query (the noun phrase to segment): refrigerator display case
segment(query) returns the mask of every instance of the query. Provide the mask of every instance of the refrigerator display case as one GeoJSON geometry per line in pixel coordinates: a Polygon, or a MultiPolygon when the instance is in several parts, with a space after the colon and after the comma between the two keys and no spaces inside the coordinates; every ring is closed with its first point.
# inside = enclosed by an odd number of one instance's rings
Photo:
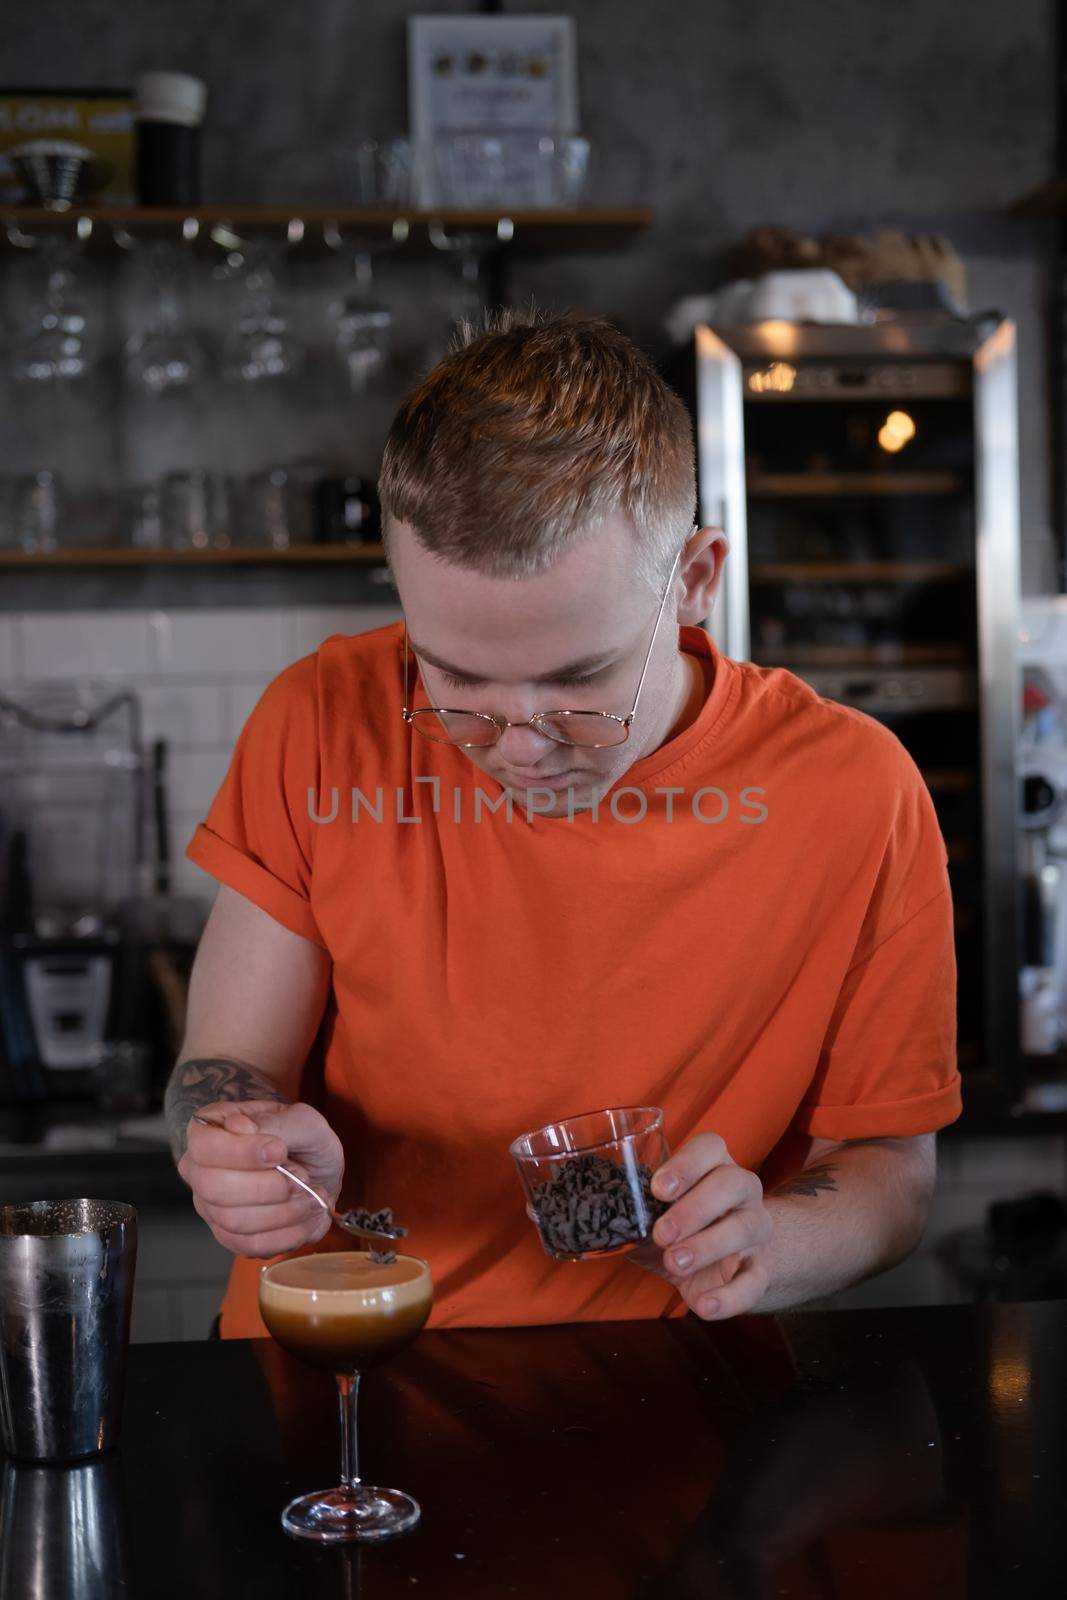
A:
{"type": "Polygon", "coordinates": [[[1015,759],[1018,734],[1018,489],[1014,327],[1009,321],[989,318],[971,321],[830,326],[769,322],[697,330],[669,374],[691,406],[696,426],[701,524],[722,526],[731,546],[709,631],[728,656],[794,671],[825,697],[859,708],[890,727],[913,756],[931,792],[946,843],[955,910],[959,1069],[986,1103],[1008,1111],[1023,1101],[1019,1029],[1020,903],[1015,759]]]}

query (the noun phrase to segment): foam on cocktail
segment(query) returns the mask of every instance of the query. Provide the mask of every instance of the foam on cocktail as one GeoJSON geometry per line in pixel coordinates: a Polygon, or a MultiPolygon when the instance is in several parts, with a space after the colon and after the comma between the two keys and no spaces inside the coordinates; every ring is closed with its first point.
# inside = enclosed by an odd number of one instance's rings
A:
{"type": "Polygon", "coordinates": [[[393,1262],[384,1265],[373,1262],[369,1252],[341,1252],[325,1251],[292,1258],[273,1264],[265,1274],[264,1287],[270,1298],[280,1304],[296,1296],[303,1298],[310,1292],[319,1295],[359,1292],[365,1297],[383,1288],[391,1289],[397,1299],[404,1299],[403,1287],[410,1284],[408,1294],[412,1300],[423,1297],[426,1287],[418,1288],[426,1276],[425,1263],[414,1257],[401,1255],[393,1262]]]}
{"type": "Polygon", "coordinates": [[[263,1268],[260,1281],[260,1310],[267,1328],[280,1344],[301,1359],[336,1371],[348,1368],[363,1370],[390,1357],[418,1334],[432,1308],[432,1282],[427,1264],[417,1257],[402,1255],[387,1263],[374,1262],[369,1252],[325,1252],[290,1258],[263,1268]]]}

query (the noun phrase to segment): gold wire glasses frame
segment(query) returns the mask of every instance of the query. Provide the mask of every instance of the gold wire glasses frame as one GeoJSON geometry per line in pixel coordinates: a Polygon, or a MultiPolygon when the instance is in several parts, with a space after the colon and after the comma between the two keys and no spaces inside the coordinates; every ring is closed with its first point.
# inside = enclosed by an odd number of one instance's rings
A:
{"type": "Polygon", "coordinates": [[[602,748],[626,742],[633,722],[648,666],[681,554],[681,547],[675,557],[660,603],[655,626],[648,647],[630,712],[624,716],[602,711],[564,709],[540,712],[525,721],[514,722],[497,714],[445,707],[409,708],[409,641],[406,620],[404,631],[404,678],[403,719],[424,737],[433,741],[468,747],[487,747],[496,743],[508,727],[529,727],[560,744],[602,748]],[[589,733],[611,733],[611,737],[590,738],[589,733]]]}

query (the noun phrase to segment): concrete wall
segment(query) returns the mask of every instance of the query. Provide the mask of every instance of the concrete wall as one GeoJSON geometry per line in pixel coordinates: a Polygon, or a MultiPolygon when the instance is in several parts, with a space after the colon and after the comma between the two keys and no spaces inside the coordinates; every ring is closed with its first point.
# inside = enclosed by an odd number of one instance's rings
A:
{"type": "MultiPolygon", "coordinates": [[[[661,317],[675,296],[714,284],[721,248],[757,222],[816,229],[896,224],[948,234],[967,259],[973,308],[996,306],[1019,321],[1024,593],[1056,586],[1047,521],[1047,227],[1007,218],[1007,204],[1050,174],[1053,154],[1052,0],[971,0],[902,0],[890,7],[867,0],[699,0],[651,5],[640,0],[577,0],[582,125],[598,152],[591,201],[652,203],[657,224],[641,245],[614,257],[572,257],[516,266],[511,294],[604,310],[654,349],[662,348],[661,317]]],[[[8,84],[125,84],[143,67],[168,66],[199,73],[211,87],[205,199],[312,203],[333,193],[332,153],[340,142],[405,126],[404,6],[397,0],[306,0],[299,6],[208,0],[86,0],[76,10],[57,0],[7,0],[3,78],[8,84]]],[[[234,408],[224,447],[239,469],[250,471],[285,452],[374,459],[395,396],[391,390],[364,407],[323,382],[309,403],[252,412],[234,408]]],[[[173,415],[166,430],[129,421],[116,387],[64,428],[70,471],[87,490],[209,456],[220,439],[173,415]]],[[[448,306],[448,267],[439,262],[380,273],[406,332],[408,371],[432,351],[448,306]]],[[[305,318],[321,345],[324,286],[310,269],[298,285],[305,318]]],[[[15,453],[30,465],[42,454],[48,423],[29,419],[22,426],[15,453]]],[[[558,0],[514,0],[505,11],[558,11],[558,0]]],[[[480,9],[421,0],[421,11],[480,9]]]]}

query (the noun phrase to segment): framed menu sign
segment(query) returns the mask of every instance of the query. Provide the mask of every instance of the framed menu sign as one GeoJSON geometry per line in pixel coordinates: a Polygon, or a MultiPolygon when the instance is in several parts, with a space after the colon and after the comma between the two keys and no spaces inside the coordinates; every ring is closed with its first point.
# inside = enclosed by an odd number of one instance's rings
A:
{"type": "Polygon", "coordinates": [[[520,132],[566,135],[577,132],[578,115],[574,21],[568,16],[510,15],[416,15],[408,18],[408,66],[411,131],[415,141],[432,140],[439,135],[520,132]]]}

